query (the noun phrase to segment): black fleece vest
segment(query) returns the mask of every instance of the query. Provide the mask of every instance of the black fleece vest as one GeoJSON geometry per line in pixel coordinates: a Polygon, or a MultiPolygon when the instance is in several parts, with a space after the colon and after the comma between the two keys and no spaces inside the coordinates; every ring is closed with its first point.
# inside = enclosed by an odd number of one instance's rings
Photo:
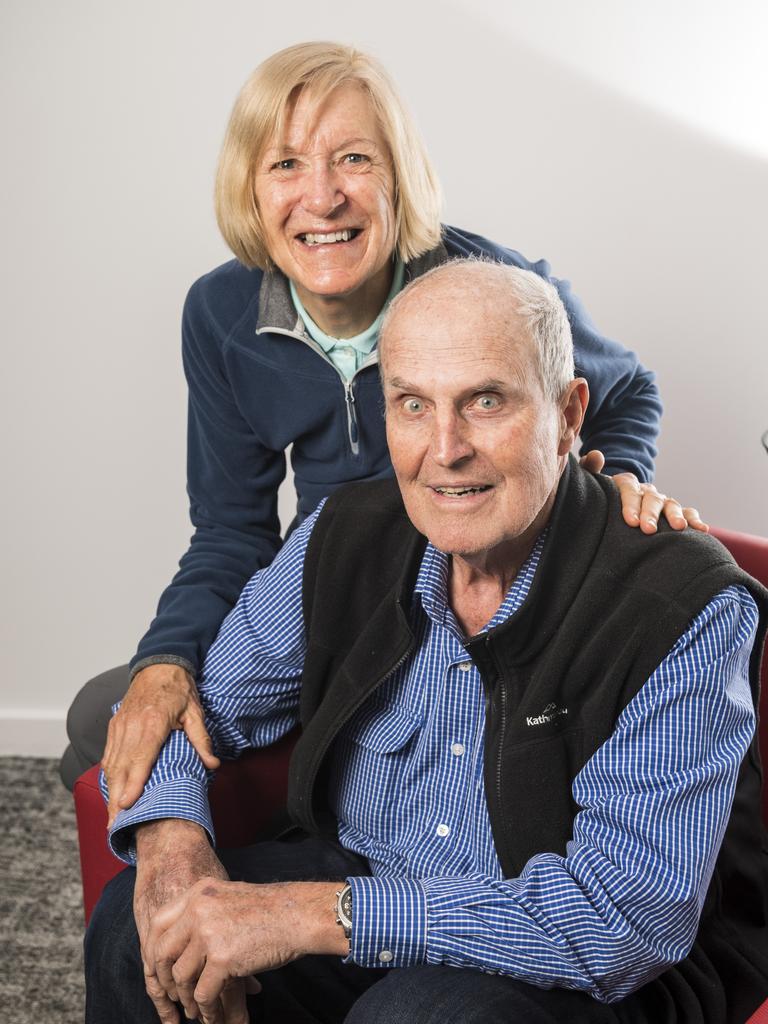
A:
{"type": "MultiPolygon", "coordinates": [[[[751,664],[752,693],[757,707],[760,652],[768,618],[768,592],[736,565],[728,552],[712,537],[689,530],[679,534],[662,525],[656,535],[648,537],[622,523],[617,493],[609,480],[584,473],[571,458],[560,483],[544,551],[528,597],[521,608],[503,624],[466,642],[466,649],[481,674],[486,695],[485,790],[496,849],[506,878],[518,875],[529,858],[539,852],[565,853],[577,808],[570,793],[574,777],[613,731],[618,717],[703,607],[722,589],[738,582],[752,592],[762,616],[751,664]]],[[[301,695],[301,735],[291,765],[288,808],[293,820],[309,832],[335,834],[336,826],[328,801],[326,773],[334,740],[343,724],[415,648],[410,619],[412,592],[426,542],[408,520],[395,482],[387,481],[341,488],[328,500],[314,528],[305,562],[303,599],[308,645],[301,695]]],[[[768,979],[768,889],[760,814],[761,770],[756,738],[742,765],[733,809],[702,919],[727,919],[747,946],[759,946],[757,958],[768,979]]]]}

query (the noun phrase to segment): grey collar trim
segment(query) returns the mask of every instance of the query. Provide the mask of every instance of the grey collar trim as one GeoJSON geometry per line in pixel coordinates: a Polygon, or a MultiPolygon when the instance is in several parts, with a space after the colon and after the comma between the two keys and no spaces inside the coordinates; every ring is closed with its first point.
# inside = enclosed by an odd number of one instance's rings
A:
{"type": "MultiPolygon", "coordinates": [[[[267,331],[286,332],[308,338],[303,322],[296,312],[291,296],[287,278],[280,270],[274,269],[263,274],[259,297],[259,312],[256,328],[257,334],[267,331]]],[[[430,270],[450,260],[450,255],[441,241],[434,249],[416,258],[405,266],[405,280],[406,284],[430,270]]]]}
{"type": "Polygon", "coordinates": [[[406,284],[429,271],[449,261],[451,257],[442,241],[434,248],[405,265],[405,280],[406,284]]]}
{"type": "Polygon", "coordinates": [[[259,312],[255,333],[272,330],[285,331],[305,337],[309,337],[302,319],[298,314],[293,304],[287,279],[281,271],[276,269],[263,274],[259,297],[259,312]]]}

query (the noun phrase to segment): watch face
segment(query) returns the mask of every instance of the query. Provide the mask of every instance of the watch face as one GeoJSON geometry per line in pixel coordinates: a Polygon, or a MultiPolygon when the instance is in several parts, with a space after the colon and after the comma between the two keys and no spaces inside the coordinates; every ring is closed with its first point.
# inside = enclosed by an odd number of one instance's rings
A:
{"type": "Polygon", "coordinates": [[[351,888],[347,888],[342,894],[341,899],[341,909],[344,915],[351,921],[352,915],[352,895],[351,888]]]}
{"type": "Polygon", "coordinates": [[[338,923],[343,927],[346,938],[350,938],[352,922],[352,895],[351,888],[348,883],[344,888],[337,893],[336,915],[338,923]]]}

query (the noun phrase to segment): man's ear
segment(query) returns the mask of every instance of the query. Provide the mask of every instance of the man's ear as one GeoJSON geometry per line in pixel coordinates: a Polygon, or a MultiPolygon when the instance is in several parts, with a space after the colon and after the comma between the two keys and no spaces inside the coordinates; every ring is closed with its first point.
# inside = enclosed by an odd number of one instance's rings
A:
{"type": "Polygon", "coordinates": [[[567,455],[571,450],[580,431],[589,399],[589,390],[587,382],[584,378],[575,378],[568,386],[561,397],[560,404],[561,430],[558,455],[567,455]]]}

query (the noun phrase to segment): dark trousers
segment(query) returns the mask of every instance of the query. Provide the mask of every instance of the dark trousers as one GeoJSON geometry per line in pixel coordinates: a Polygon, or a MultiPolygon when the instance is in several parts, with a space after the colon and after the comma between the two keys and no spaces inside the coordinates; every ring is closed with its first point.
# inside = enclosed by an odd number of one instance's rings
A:
{"type": "MultiPolygon", "coordinates": [[[[247,1001],[252,1024],[495,1024],[616,1024],[652,1024],[670,1018],[637,996],[612,1007],[600,1004],[584,994],[560,990],[542,990],[510,978],[485,974],[477,970],[438,966],[368,969],[345,963],[337,956],[311,956],[258,976],[264,990],[247,1001]]],[[[85,943],[87,999],[86,1024],[159,1024],[154,1008],[145,991],[139,947],[132,909],[134,870],[128,868],[107,886],[91,920],[85,943]]],[[[341,880],[347,876],[369,874],[368,863],[332,842],[315,839],[296,841],[273,841],[239,850],[218,852],[233,880],[253,882],[304,880],[341,880]]]]}

